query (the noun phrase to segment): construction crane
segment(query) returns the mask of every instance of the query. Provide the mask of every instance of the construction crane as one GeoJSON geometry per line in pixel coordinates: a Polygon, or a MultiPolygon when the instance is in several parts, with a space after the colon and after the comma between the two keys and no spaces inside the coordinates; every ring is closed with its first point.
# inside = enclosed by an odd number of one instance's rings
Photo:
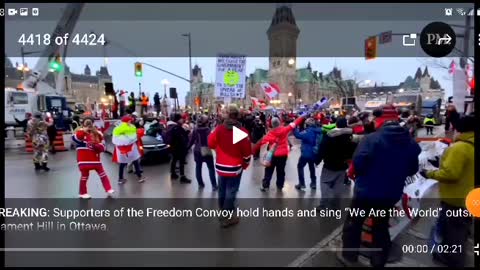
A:
{"type": "MultiPolygon", "coordinates": [[[[25,113],[33,113],[38,111],[45,112],[50,112],[55,115],[62,114],[68,117],[68,109],[64,90],[65,86],[63,68],[57,74],[56,85],[55,89],[43,81],[48,75],[52,63],[61,59],[62,49],[65,57],[67,44],[57,45],[55,41],[50,43],[41,54],[38,61],[27,78],[21,84],[21,89],[15,89],[5,88],[5,117],[4,122],[6,126],[16,125],[14,118],[22,120],[25,116],[25,113]]],[[[67,33],[70,37],[77,22],[84,5],[83,3],[73,3],[67,5],[63,14],[51,36],[51,40],[55,40],[56,37],[64,37],[67,33]]]]}
{"type": "MultiPolygon", "coordinates": [[[[66,50],[67,45],[57,45],[56,42],[51,42],[42,53],[39,59],[28,78],[23,82],[24,88],[32,88],[36,89],[39,82],[43,81],[48,74],[50,67],[50,63],[58,58],[60,54],[62,48],[66,50]]],[[[56,37],[62,37],[66,35],[64,34],[69,34],[70,36],[77,22],[84,5],[84,3],[72,3],[68,4],[63,15],[58,23],[51,36],[51,40],[55,40],[56,37]]]]}

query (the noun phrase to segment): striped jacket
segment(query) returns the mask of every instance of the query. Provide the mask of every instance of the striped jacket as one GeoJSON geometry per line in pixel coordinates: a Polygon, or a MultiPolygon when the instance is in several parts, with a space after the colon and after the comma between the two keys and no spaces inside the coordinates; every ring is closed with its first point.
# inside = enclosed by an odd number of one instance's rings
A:
{"type": "MultiPolygon", "coordinates": [[[[215,165],[217,173],[221,176],[230,177],[234,177],[242,173],[242,171],[248,167],[251,157],[251,143],[249,137],[247,137],[235,144],[233,144],[233,126],[227,126],[225,123],[216,127],[214,131],[208,136],[208,147],[216,151],[216,161],[215,165]]],[[[240,129],[248,134],[247,130],[241,127],[240,129]]]]}
{"type": "Polygon", "coordinates": [[[79,166],[86,165],[96,165],[101,164],[100,157],[100,153],[105,151],[105,146],[103,140],[103,135],[100,134],[101,136],[95,140],[93,134],[87,132],[83,129],[78,129],[72,137],[72,139],[77,145],[76,149],[77,153],[77,162],[79,166]]]}

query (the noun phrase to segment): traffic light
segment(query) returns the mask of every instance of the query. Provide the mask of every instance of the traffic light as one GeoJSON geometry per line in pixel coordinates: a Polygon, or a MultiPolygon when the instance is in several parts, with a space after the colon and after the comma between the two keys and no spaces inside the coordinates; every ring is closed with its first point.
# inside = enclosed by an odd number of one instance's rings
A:
{"type": "Polygon", "coordinates": [[[373,36],[368,38],[365,40],[365,56],[366,60],[368,60],[375,59],[377,56],[377,36],[373,36]]]}
{"type": "Polygon", "coordinates": [[[63,68],[62,61],[61,63],[61,59],[58,55],[51,63],[50,61],[50,69],[55,72],[60,72],[63,68]]]}
{"type": "Polygon", "coordinates": [[[135,76],[138,77],[142,77],[143,75],[143,68],[142,63],[136,62],[135,65],[135,76]]]}

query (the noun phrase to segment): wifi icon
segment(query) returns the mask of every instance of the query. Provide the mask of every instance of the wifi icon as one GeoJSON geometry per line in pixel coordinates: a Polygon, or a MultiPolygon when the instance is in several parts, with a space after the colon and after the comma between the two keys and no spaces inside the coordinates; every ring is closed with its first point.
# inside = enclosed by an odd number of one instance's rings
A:
{"type": "Polygon", "coordinates": [[[466,11],[462,8],[457,8],[456,10],[459,15],[464,16],[466,15],[466,11]]]}

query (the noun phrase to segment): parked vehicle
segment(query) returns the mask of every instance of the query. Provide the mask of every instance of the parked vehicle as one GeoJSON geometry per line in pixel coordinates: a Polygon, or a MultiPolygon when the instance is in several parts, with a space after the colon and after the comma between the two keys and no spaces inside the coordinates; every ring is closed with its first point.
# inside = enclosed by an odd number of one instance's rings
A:
{"type": "Polygon", "coordinates": [[[12,88],[5,88],[4,96],[5,96],[4,104],[5,108],[4,122],[5,126],[16,126],[17,124],[15,118],[19,120],[24,120],[25,116],[25,113],[44,112],[51,112],[56,121],[60,113],[63,114],[64,118],[70,117],[65,97],[57,95],[45,94],[38,94],[32,90],[20,90],[12,88]]]}
{"type": "Polygon", "coordinates": [[[422,109],[422,98],[421,94],[413,93],[407,93],[403,94],[397,94],[393,96],[393,103],[394,107],[398,110],[402,110],[406,109],[410,111],[414,111],[420,114],[420,113],[422,109]]]}
{"type": "Polygon", "coordinates": [[[439,97],[439,99],[433,100],[427,100],[423,101],[421,114],[422,122],[423,124],[423,118],[430,114],[433,115],[433,119],[434,118],[437,125],[441,125],[443,122],[443,115],[441,111],[441,107],[442,101],[439,97]]]}
{"type": "Polygon", "coordinates": [[[387,98],[375,98],[377,99],[367,100],[364,106],[364,110],[363,111],[371,113],[376,109],[378,109],[380,108],[387,103],[387,98]]]}

